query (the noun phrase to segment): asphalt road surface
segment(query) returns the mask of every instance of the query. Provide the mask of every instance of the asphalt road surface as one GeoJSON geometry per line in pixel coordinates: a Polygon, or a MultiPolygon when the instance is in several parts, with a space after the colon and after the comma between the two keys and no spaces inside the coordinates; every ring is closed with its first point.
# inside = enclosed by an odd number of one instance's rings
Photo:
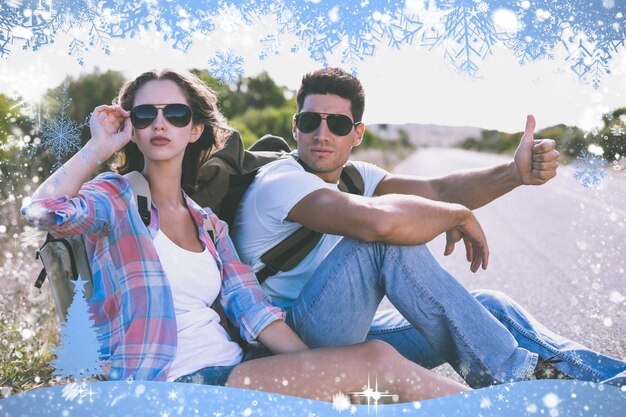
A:
{"type": "MultiPolygon", "coordinates": [[[[608,355],[626,360],[626,173],[609,170],[599,189],[585,188],[573,178],[573,169],[569,166],[561,166],[557,177],[545,185],[537,187],[520,187],[486,206],[474,211],[487,236],[490,249],[489,267],[474,274],[469,270],[462,242],[458,243],[452,256],[443,257],[445,239],[442,235],[428,245],[447,270],[469,289],[493,289],[503,291],[521,304],[541,322],[554,331],[608,355]]],[[[440,176],[456,170],[485,167],[510,160],[510,157],[445,148],[427,148],[418,151],[400,164],[394,172],[423,176],[440,176]]]]}

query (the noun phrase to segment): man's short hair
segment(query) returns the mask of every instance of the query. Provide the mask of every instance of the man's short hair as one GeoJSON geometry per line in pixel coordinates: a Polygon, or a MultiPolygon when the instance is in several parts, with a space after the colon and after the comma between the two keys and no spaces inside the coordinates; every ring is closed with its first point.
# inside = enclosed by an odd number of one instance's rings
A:
{"type": "Polygon", "coordinates": [[[351,110],[354,122],[361,121],[363,115],[365,98],[364,91],[361,83],[356,77],[340,68],[333,67],[329,67],[310,72],[304,75],[296,97],[298,113],[302,109],[306,96],[313,94],[334,94],[351,101],[351,110]]]}

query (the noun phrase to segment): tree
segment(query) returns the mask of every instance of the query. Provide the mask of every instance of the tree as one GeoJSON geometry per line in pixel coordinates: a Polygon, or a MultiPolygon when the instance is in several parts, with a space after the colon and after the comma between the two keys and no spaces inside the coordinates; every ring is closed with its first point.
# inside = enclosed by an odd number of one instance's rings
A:
{"type": "MultiPolygon", "coordinates": [[[[49,171],[50,163],[38,155],[31,155],[29,150],[26,146],[31,145],[36,138],[37,133],[33,121],[23,115],[17,102],[5,96],[0,93],[0,201],[11,204],[21,199],[24,186],[30,183],[33,177],[38,175],[38,168],[44,165],[49,171]]],[[[12,231],[15,226],[16,222],[7,222],[12,231]]],[[[20,209],[16,207],[16,212],[20,209]]]]}
{"type": "MultiPolygon", "coordinates": [[[[268,74],[264,72],[255,77],[241,77],[234,86],[230,87],[221,83],[216,79],[208,74],[208,71],[204,70],[195,69],[190,71],[199,78],[217,94],[221,111],[229,119],[233,119],[244,114],[251,109],[280,108],[287,104],[287,100],[286,96],[292,95],[292,93],[284,87],[279,87],[268,74]]],[[[292,111],[295,112],[295,105],[292,111]]]]}
{"type": "Polygon", "coordinates": [[[603,116],[604,127],[599,133],[596,138],[595,143],[602,147],[604,151],[603,157],[609,161],[616,161],[622,158],[626,157],[626,107],[614,110],[614,111],[603,116]]]}
{"type": "MultiPolygon", "coordinates": [[[[83,123],[95,107],[104,104],[111,104],[116,97],[125,80],[124,76],[120,72],[109,70],[102,74],[97,67],[94,73],[82,76],[75,80],[69,76],[61,85],[47,92],[45,100],[50,108],[58,107],[49,103],[56,101],[64,92],[64,88],[67,87],[67,95],[71,100],[71,104],[68,110],[68,114],[71,118],[79,123],[83,123]]],[[[81,136],[82,142],[85,143],[89,138],[90,134],[89,129],[85,129],[81,136]]]]}
{"type": "Polygon", "coordinates": [[[240,116],[237,117],[232,120],[234,127],[243,126],[247,127],[248,131],[252,133],[252,138],[244,137],[244,143],[248,144],[248,142],[255,140],[266,134],[271,134],[282,137],[293,147],[295,144],[292,133],[292,120],[295,109],[295,103],[291,102],[287,105],[279,108],[270,107],[262,109],[250,109],[240,116]]]}
{"type": "Polygon", "coordinates": [[[73,301],[68,310],[67,321],[62,324],[61,329],[60,344],[53,352],[58,356],[51,364],[55,369],[54,374],[63,378],[74,378],[79,381],[101,373],[102,362],[99,358],[99,344],[94,326],[88,311],[88,305],[83,295],[85,281],[79,279],[74,282],[74,296],[73,301]]]}

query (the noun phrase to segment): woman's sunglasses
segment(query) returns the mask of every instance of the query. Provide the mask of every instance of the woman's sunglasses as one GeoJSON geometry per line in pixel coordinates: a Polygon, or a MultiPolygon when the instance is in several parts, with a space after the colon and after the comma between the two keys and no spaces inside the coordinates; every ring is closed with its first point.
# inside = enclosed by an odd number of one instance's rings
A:
{"type": "Polygon", "coordinates": [[[362,123],[361,121],[354,123],[347,115],[335,114],[331,114],[311,112],[302,112],[294,115],[296,126],[302,133],[310,133],[316,130],[320,126],[322,119],[325,119],[329,129],[334,134],[340,136],[344,136],[351,132],[352,128],[362,123]]]}
{"type": "Polygon", "coordinates": [[[143,129],[148,127],[156,119],[159,109],[163,110],[163,115],[169,123],[176,127],[184,127],[188,125],[192,117],[192,112],[190,107],[185,104],[177,104],[157,105],[145,104],[133,107],[131,111],[131,121],[133,126],[137,129],[143,129]]]}

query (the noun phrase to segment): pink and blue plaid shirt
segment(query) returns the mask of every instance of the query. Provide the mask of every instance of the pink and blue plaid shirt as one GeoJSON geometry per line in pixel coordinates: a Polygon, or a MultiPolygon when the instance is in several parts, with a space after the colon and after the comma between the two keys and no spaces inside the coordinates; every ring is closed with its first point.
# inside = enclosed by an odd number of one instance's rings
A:
{"type": "MultiPolygon", "coordinates": [[[[143,223],[137,208],[131,201],[133,194],[130,182],[124,177],[114,173],[104,173],[83,185],[76,197],[61,197],[36,200],[22,208],[22,213],[29,222],[57,237],[81,234],[85,236],[86,249],[91,262],[93,281],[93,295],[89,302],[90,310],[96,326],[107,378],[113,380],[132,378],[138,380],[166,380],[168,367],[175,355],[177,339],[176,321],[171,291],[165,274],[160,264],[153,242],[159,227],[159,216],[155,205],[151,209],[152,217],[148,229],[143,223]]],[[[222,277],[220,301],[228,318],[239,325],[242,337],[253,344],[261,331],[273,321],[284,319],[284,312],[271,304],[268,298],[261,289],[250,267],[240,261],[228,233],[227,225],[208,209],[202,210],[190,197],[184,195],[187,205],[197,227],[199,238],[215,258],[222,277]],[[215,229],[215,245],[203,225],[205,217],[211,220],[215,229]]]]}

